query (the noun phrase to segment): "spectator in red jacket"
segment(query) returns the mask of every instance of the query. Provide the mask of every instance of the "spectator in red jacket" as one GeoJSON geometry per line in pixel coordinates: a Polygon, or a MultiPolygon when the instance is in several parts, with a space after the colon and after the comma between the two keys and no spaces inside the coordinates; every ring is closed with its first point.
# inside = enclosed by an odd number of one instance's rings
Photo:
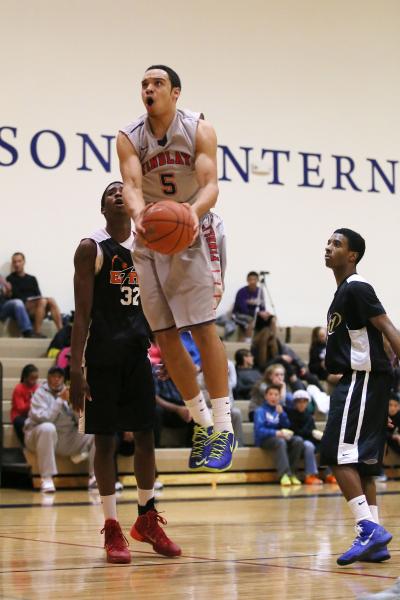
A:
{"type": "Polygon", "coordinates": [[[38,386],[38,381],[39,375],[38,368],[32,364],[28,364],[22,369],[20,383],[14,388],[12,396],[11,421],[14,427],[16,434],[22,445],[24,445],[24,435],[23,430],[24,424],[31,406],[31,399],[38,386]]]}

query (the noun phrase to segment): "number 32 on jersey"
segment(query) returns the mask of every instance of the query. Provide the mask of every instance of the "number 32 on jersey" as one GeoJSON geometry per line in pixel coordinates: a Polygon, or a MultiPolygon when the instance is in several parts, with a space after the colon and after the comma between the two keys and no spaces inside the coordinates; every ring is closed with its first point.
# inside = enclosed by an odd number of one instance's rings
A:
{"type": "Polygon", "coordinates": [[[127,306],[132,305],[138,306],[139,304],[140,291],[138,286],[133,287],[127,286],[121,286],[121,290],[122,296],[120,300],[121,305],[127,306]]]}

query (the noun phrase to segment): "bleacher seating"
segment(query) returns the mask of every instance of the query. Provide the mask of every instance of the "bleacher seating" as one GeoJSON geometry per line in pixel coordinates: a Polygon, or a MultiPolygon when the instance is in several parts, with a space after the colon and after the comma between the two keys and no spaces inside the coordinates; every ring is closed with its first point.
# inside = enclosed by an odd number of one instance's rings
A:
{"type": "MultiPolygon", "coordinates": [[[[235,454],[232,470],[223,474],[190,473],[187,468],[189,449],[164,447],[156,450],[156,459],[161,481],[168,484],[200,484],[209,483],[268,482],[277,481],[271,454],[254,446],[253,425],[248,420],[248,400],[237,400],[236,404],[242,412],[245,447],[239,448],[235,454]]],[[[20,372],[25,364],[32,362],[39,367],[41,377],[45,377],[47,370],[52,363],[45,355],[50,339],[31,339],[0,337],[0,360],[3,365],[3,447],[7,449],[18,448],[19,444],[10,421],[10,408],[12,391],[19,380],[20,372]]],[[[58,487],[83,486],[87,483],[86,463],[75,465],[67,458],[57,457],[59,475],[55,480],[58,487]]],[[[308,341],[310,334],[310,328],[291,328],[291,332],[298,329],[303,331],[301,336],[296,333],[296,341],[290,344],[303,360],[307,361],[308,341]]],[[[118,466],[122,481],[127,485],[135,483],[132,473],[132,458],[119,457],[118,466]]],[[[390,452],[386,458],[388,476],[400,476],[399,458],[390,452]]],[[[39,477],[36,458],[33,453],[25,451],[25,457],[31,467],[34,486],[39,487],[39,477]]],[[[225,342],[228,357],[232,359],[236,350],[240,347],[247,347],[244,342],[225,342]]],[[[323,429],[323,423],[319,421],[318,426],[323,429]]]]}

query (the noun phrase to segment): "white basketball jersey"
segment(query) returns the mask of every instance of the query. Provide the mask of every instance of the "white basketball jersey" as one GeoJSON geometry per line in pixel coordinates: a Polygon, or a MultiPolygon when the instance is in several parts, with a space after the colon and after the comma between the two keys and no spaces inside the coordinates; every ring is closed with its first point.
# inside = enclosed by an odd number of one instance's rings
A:
{"type": "Polygon", "coordinates": [[[168,199],[192,204],[196,199],[199,187],[194,168],[195,154],[195,142],[198,123],[202,114],[178,109],[174,118],[163,140],[157,140],[151,131],[150,124],[147,114],[121,129],[131,142],[141,162],[143,177],[142,188],[145,202],[150,203],[168,199]]]}

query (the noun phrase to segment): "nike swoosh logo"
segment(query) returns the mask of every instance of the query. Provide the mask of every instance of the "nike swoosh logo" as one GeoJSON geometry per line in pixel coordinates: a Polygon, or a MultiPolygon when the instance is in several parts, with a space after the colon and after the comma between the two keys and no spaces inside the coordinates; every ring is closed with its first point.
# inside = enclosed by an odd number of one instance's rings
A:
{"type": "Polygon", "coordinates": [[[359,507],[360,506],[366,502],[364,501],[360,502],[358,502],[359,507]]]}
{"type": "Polygon", "coordinates": [[[360,541],[360,544],[363,546],[367,545],[371,539],[374,533],[373,531],[368,537],[367,540],[363,541],[360,541]]]}
{"type": "Polygon", "coordinates": [[[203,459],[199,461],[196,461],[196,466],[201,466],[203,463],[204,465],[205,459],[203,459]]]}

